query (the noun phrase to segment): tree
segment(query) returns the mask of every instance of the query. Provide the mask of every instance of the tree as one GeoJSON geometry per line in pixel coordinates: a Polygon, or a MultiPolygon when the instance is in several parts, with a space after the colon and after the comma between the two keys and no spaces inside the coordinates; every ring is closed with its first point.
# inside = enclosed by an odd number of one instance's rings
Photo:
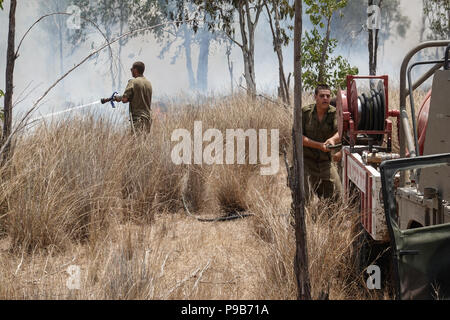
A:
{"type": "Polygon", "coordinates": [[[293,149],[294,169],[290,170],[289,185],[291,189],[293,201],[291,211],[294,216],[295,222],[296,253],[294,263],[294,269],[296,276],[298,292],[297,293],[298,299],[305,300],[311,299],[309,274],[308,267],[307,234],[305,220],[305,210],[304,179],[302,129],[302,71],[301,62],[302,58],[301,51],[302,19],[302,0],[296,0],[295,5],[294,44],[294,76],[295,80],[294,89],[294,121],[292,133],[293,135],[293,149]]]}
{"type": "Polygon", "coordinates": [[[428,38],[431,39],[450,39],[450,0],[423,0],[423,12],[425,16],[429,26],[431,32],[428,38]]]}
{"type": "Polygon", "coordinates": [[[339,88],[346,88],[346,75],[355,75],[359,73],[358,67],[351,67],[348,61],[341,56],[332,56],[337,46],[337,39],[329,39],[328,42],[327,52],[325,52],[325,60],[321,82],[319,79],[318,66],[322,64],[323,54],[323,49],[325,46],[326,39],[321,36],[316,28],[310,32],[306,32],[302,42],[302,67],[303,73],[302,77],[305,90],[313,90],[320,83],[328,83],[334,92],[339,88]]]}
{"type": "Polygon", "coordinates": [[[314,26],[314,30],[318,26],[322,29],[326,26],[325,39],[322,47],[319,68],[318,83],[324,83],[325,79],[325,69],[326,57],[328,50],[330,40],[331,30],[331,23],[333,16],[337,10],[342,8],[347,5],[347,0],[342,0],[338,1],[334,0],[305,0],[305,3],[309,6],[306,12],[309,15],[310,19],[314,26]],[[325,22],[322,20],[325,19],[325,22]]]}
{"type": "Polygon", "coordinates": [[[335,90],[339,87],[343,88],[346,86],[345,81],[346,75],[351,74],[356,74],[360,71],[355,67],[351,67],[348,61],[341,56],[331,57],[336,48],[338,41],[331,37],[331,33],[333,17],[339,9],[343,8],[347,5],[347,1],[323,0],[318,1],[308,0],[304,1],[309,6],[306,12],[309,16],[314,29],[310,31],[306,31],[302,43],[302,63],[304,87],[308,90],[313,89],[320,83],[327,83],[335,90]],[[318,29],[325,29],[323,37],[318,29]]]}
{"type": "Polygon", "coordinates": [[[265,4],[270,27],[272,33],[274,50],[277,55],[279,70],[279,95],[282,99],[284,103],[290,104],[289,83],[288,85],[289,80],[285,77],[284,67],[282,47],[288,45],[290,40],[286,30],[281,27],[280,21],[284,20],[288,18],[292,19],[294,15],[294,7],[290,4],[288,0],[275,0],[271,1],[267,1],[265,4]]]}
{"type": "Polygon", "coordinates": [[[410,19],[402,14],[399,0],[352,0],[344,7],[338,10],[340,14],[334,16],[332,20],[334,27],[332,31],[332,37],[336,38],[340,44],[346,47],[350,50],[358,52],[364,50],[369,50],[369,71],[372,75],[376,73],[378,54],[379,49],[383,47],[388,39],[397,37],[404,38],[411,23],[410,19]],[[374,21],[378,22],[381,27],[374,32],[368,29],[368,19],[374,21]],[[369,5],[376,5],[380,7],[380,11],[375,12],[372,10],[368,12],[369,5]]]}
{"type": "Polygon", "coordinates": [[[369,62],[369,75],[376,75],[378,56],[378,44],[379,32],[381,25],[377,27],[379,16],[378,10],[381,10],[383,0],[381,0],[377,3],[373,0],[368,0],[368,7],[369,5],[368,14],[369,23],[368,32],[368,40],[369,62]]]}
{"type": "MultiPolygon", "coordinates": [[[[52,52],[58,52],[59,68],[59,72],[61,76],[64,72],[64,49],[65,35],[68,30],[66,24],[68,17],[63,15],[54,15],[49,19],[44,21],[42,25],[49,35],[52,40],[47,43],[52,47],[52,52]],[[56,40],[54,37],[56,33],[56,40]]],[[[39,2],[39,8],[42,14],[45,14],[57,12],[66,12],[66,11],[70,4],[71,0],[44,0],[39,2]]],[[[54,57],[55,56],[51,56],[52,62],[55,62],[54,57]]]]}
{"type": "MultiPolygon", "coordinates": [[[[159,43],[163,45],[159,57],[162,60],[174,45],[178,44],[174,54],[172,56],[172,65],[183,53],[185,56],[190,89],[205,92],[208,88],[208,80],[209,58],[210,48],[213,41],[221,42],[221,38],[210,32],[206,26],[200,27],[194,31],[188,24],[183,24],[179,25],[171,25],[162,32],[159,30],[153,30],[154,35],[159,43]],[[192,55],[192,47],[198,44],[199,50],[197,69],[195,73],[194,69],[194,63],[192,55]]],[[[195,2],[184,0],[179,1],[169,0],[152,1],[153,10],[147,10],[147,8],[138,12],[134,12],[132,21],[130,21],[130,26],[134,29],[149,25],[157,12],[161,21],[178,21],[187,20],[189,16],[199,11],[195,2]]]]}
{"type": "MultiPolygon", "coordinates": [[[[263,0],[222,0],[214,1],[192,0],[198,6],[199,11],[203,12],[204,21],[208,26],[209,30],[219,30],[224,31],[231,41],[241,49],[244,65],[244,75],[247,86],[248,94],[254,97],[256,96],[255,58],[255,33],[257,25],[265,3],[263,0]],[[240,40],[236,36],[236,27],[235,29],[236,12],[237,16],[238,29],[240,36],[240,40]]],[[[198,11],[194,16],[199,17],[198,11]]]]}
{"type": "Polygon", "coordinates": [[[7,52],[7,58],[5,78],[5,95],[3,134],[2,141],[2,145],[5,151],[2,158],[2,162],[5,163],[5,161],[9,159],[10,153],[10,144],[7,140],[11,133],[12,129],[12,101],[14,85],[13,78],[14,73],[15,61],[17,58],[15,51],[15,16],[17,4],[17,0],[10,0],[9,25],[8,37],[7,52]]]}
{"type": "MultiPolygon", "coordinates": [[[[127,29],[129,19],[131,18],[133,6],[140,5],[141,1],[103,0],[94,1],[86,0],[72,0],[72,4],[78,7],[80,11],[79,13],[81,18],[80,24],[80,28],[73,31],[69,38],[75,48],[88,40],[87,36],[90,32],[92,27],[91,21],[104,28],[104,33],[108,41],[124,33],[127,29]]],[[[110,65],[109,70],[112,83],[112,90],[118,90],[116,79],[120,85],[122,76],[121,57],[122,49],[128,41],[127,37],[118,42],[119,47],[117,57],[118,66],[114,67],[114,58],[111,51],[109,59],[110,65]]]]}

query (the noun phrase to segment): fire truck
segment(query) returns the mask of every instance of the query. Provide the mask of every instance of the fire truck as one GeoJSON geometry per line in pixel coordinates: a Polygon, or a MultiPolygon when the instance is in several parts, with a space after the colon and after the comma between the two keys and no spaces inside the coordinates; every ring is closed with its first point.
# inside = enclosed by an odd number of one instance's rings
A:
{"type": "Polygon", "coordinates": [[[433,299],[450,298],[450,65],[449,60],[450,40],[425,42],[412,49],[404,58],[400,73],[400,101],[389,101],[389,76],[347,76],[347,90],[338,90],[336,102],[339,132],[343,142],[342,175],[344,193],[347,198],[356,196],[360,233],[357,259],[366,266],[378,263],[373,253],[382,258],[383,254],[393,275],[392,279],[397,299],[433,299]],[[442,60],[413,61],[423,49],[445,47],[445,56],[442,60]],[[414,100],[414,91],[430,79],[432,83],[430,91],[419,105],[414,100]],[[417,73],[424,69],[429,70],[417,77],[417,73]],[[410,109],[406,108],[409,99],[410,109]],[[413,79],[413,70],[417,79],[413,79]]]}

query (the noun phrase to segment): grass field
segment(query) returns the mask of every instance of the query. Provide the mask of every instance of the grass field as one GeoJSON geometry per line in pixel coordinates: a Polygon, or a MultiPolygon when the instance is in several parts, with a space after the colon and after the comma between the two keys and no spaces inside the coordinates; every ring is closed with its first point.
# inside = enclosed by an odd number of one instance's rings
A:
{"type": "MultiPolygon", "coordinates": [[[[264,100],[251,101],[242,96],[218,100],[206,106],[194,106],[174,109],[154,121],[151,134],[135,137],[109,120],[84,117],[38,125],[31,135],[19,137],[15,142],[13,158],[2,170],[0,197],[0,299],[296,299],[296,286],[293,264],[295,244],[292,218],[290,214],[291,196],[286,181],[286,170],[281,154],[279,174],[274,176],[260,176],[258,165],[188,165],[175,166],[170,159],[172,131],[177,128],[192,130],[194,121],[202,120],[204,129],[215,128],[223,132],[228,128],[280,129],[280,150],[291,147],[292,111],[264,100]],[[212,218],[236,212],[251,213],[252,217],[226,222],[203,223],[187,215],[182,200],[182,194],[186,198],[191,212],[198,216],[212,218]],[[69,290],[66,282],[71,279],[66,269],[73,265],[80,266],[80,290],[69,290]]],[[[371,292],[366,289],[362,274],[357,272],[352,258],[356,218],[351,208],[341,201],[335,203],[320,201],[316,198],[307,206],[307,221],[309,264],[313,297],[317,298],[323,291],[329,291],[329,299],[390,299],[387,291],[371,292]]]]}

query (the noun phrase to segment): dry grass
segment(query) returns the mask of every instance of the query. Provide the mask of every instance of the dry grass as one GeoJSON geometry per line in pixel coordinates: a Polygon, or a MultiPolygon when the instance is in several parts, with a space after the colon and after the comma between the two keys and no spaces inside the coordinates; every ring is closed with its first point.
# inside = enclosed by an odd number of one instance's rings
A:
{"type": "MultiPolygon", "coordinates": [[[[151,135],[134,137],[110,121],[89,118],[68,120],[39,127],[30,135],[17,140],[14,156],[2,173],[0,219],[2,236],[0,243],[0,299],[296,299],[295,277],[293,273],[294,244],[293,220],[290,214],[291,197],[282,160],[280,172],[277,176],[260,176],[258,166],[243,165],[229,166],[175,166],[170,159],[172,130],[183,127],[192,131],[194,120],[203,120],[203,130],[214,127],[224,132],[228,128],[280,129],[280,148],[289,148],[291,137],[292,111],[263,101],[250,101],[242,96],[213,102],[208,106],[194,106],[171,110],[167,116],[154,122],[151,135]],[[185,214],[181,198],[182,193],[186,196],[190,208],[196,215],[215,217],[236,212],[253,213],[253,217],[228,222],[202,223],[185,214]],[[81,272],[81,290],[69,290],[66,285],[69,276],[66,271],[69,265],[79,265],[81,272]]],[[[308,245],[312,288],[314,298],[329,289],[331,299],[388,298],[382,294],[372,295],[364,289],[362,277],[352,268],[353,216],[345,204],[322,203],[316,199],[307,207],[308,245]]]]}

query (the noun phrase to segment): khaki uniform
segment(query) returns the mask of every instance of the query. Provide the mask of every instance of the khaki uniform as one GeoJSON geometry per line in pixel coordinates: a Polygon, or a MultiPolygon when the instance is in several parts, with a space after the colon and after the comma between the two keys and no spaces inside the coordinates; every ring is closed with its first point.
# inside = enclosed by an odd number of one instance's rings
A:
{"type": "Polygon", "coordinates": [[[152,120],[151,104],[152,96],[152,86],[150,82],[145,77],[141,76],[134,79],[129,80],[128,84],[123,95],[125,97],[129,100],[129,111],[131,115],[132,125],[134,131],[143,131],[150,132],[152,120]]]}
{"type": "MultiPolygon", "coordinates": [[[[305,191],[308,198],[312,188],[320,197],[331,198],[335,192],[340,194],[341,190],[341,184],[339,176],[335,166],[332,162],[332,154],[314,148],[304,147],[304,161],[305,191]]],[[[330,138],[335,135],[338,130],[336,115],[336,108],[332,106],[329,107],[328,111],[324,116],[321,122],[319,122],[315,105],[310,105],[302,108],[302,117],[303,135],[315,141],[323,143],[330,138]]]]}

